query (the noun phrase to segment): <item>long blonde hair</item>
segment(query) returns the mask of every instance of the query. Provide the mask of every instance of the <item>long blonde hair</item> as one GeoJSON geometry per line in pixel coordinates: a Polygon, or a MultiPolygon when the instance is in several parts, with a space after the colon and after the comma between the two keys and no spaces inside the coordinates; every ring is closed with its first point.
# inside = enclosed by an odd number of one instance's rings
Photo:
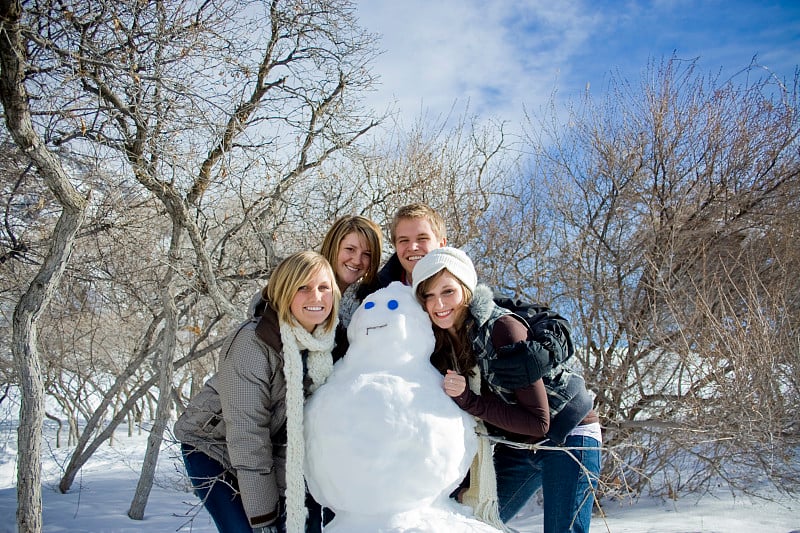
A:
{"type": "Polygon", "coordinates": [[[324,331],[330,331],[334,328],[341,296],[332,267],[325,257],[315,251],[301,251],[293,254],[284,259],[273,271],[266,286],[262,292],[262,296],[277,313],[279,320],[288,324],[297,325],[298,323],[291,311],[291,303],[300,288],[308,283],[314,275],[321,271],[325,272],[330,278],[333,292],[333,309],[323,324],[324,331]]]}

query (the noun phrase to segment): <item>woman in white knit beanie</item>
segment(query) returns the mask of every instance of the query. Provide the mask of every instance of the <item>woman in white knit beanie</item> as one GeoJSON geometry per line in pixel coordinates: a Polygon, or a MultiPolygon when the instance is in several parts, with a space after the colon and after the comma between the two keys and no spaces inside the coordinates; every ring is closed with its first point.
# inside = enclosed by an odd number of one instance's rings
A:
{"type": "Polygon", "coordinates": [[[196,493],[214,520],[220,532],[273,533],[285,531],[292,533],[321,530],[320,517],[314,527],[306,527],[306,494],[304,476],[303,408],[305,398],[323,383],[332,371],[332,351],[340,295],[331,266],[323,256],[307,250],[289,256],[276,267],[262,293],[267,305],[260,316],[255,316],[240,325],[227,339],[220,354],[218,371],[191,401],[174,426],[175,436],[180,440],[186,469],[196,493]]]}
{"type": "Polygon", "coordinates": [[[543,368],[537,361],[548,360],[552,337],[545,340],[531,330],[522,318],[495,304],[491,289],[479,284],[473,262],[458,248],[444,247],[428,252],[416,265],[413,272],[413,291],[431,318],[437,343],[430,360],[444,376],[443,387],[446,394],[478,420],[478,431],[485,433],[468,479],[454,495],[473,508],[477,517],[506,531],[506,525],[540,487],[544,492],[544,533],[588,532],[600,467],[600,421],[591,406],[592,400],[580,375],[570,375],[568,388],[557,381],[571,372],[563,367],[543,368]],[[548,391],[568,400],[554,405],[561,410],[552,417],[548,391]],[[486,434],[524,445],[497,444],[493,453],[486,434]],[[525,445],[543,442],[547,447],[536,451],[525,445]]]}

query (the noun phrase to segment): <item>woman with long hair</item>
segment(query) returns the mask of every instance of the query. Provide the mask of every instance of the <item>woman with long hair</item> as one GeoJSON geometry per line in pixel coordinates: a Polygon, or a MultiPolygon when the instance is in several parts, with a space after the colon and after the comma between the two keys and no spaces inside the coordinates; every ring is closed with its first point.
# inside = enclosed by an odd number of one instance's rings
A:
{"type": "Polygon", "coordinates": [[[513,518],[539,488],[543,489],[544,509],[544,529],[545,533],[588,532],[599,473],[601,432],[598,417],[592,408],[592,399],[581,376],[561,364],[537,374],[531,370],[550,340],[538,339],[521,318],[494,303],[492,291],[484,285],[479,285],[473,263],[465,253],[457,248],[443,247],[429,252],[418,262],[413,271],[413,290],[432,321],[436,342],[431,362],[444,375],[443,390],[463,409],[474,416],[497,443],[493,455],[486,435],[482,437],[477,460],[471,471],[469,485],[453,495],[472,506],[479,517],[500,527],[513,518]]]}
{"type": "Polygon", "coordinates": [[[266,303],[260,316],[254,316],[238,326],[228,337],[220,353],[218,371],[191,401],[174,426],[175,435],[181,443],[184,462],[195,491],[221,532],[228,533],[299,533],[306,530],[306,493],[303,472],[304,453],[303,426],[304,400],[325,381],[332,371],[333,363],[331,352],[338,318],[339,291],[332,267],[321,254],[306,250],[289,256],[276,267],[261,294],[266,303]]]}

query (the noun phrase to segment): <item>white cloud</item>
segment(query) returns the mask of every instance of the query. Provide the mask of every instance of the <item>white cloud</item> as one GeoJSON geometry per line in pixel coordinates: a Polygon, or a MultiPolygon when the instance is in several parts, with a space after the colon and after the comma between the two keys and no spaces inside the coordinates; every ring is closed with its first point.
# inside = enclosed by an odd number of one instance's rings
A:
{"type": "Polygon", "coordinates": [[[394,101],[406,124],[425,112],[433,117],[446,115],[456,100],[461,110],[468,103],[473,113],[517,120],[522,113],[522,104],[536,105],[547,100],[572,53],[582,45],[591,29],[591,19],[583,15],[577,4],[551,6],[541,2],[517,2],[506,0],[489,3],[472,0],[431,2],[423,0],[410,0],[402,2],[361,2],[358,7],[358,16],[364,28],[382,35],[381,47],[385,52],[375,65],[383,83],[371,102],[379,108],[387,102],[394,101]]]}
{"type": "Polygon", "coordinates": [[[702,58],[701,68],[718,69],[723,66],[731,75],[747,65],[754,54],[782,78],[794,74],[798,38],[796,30],[800,11],[792,2],[780,1],[774,5],[755,7],[741,0],[722,4],[699,5],[686,10],[681,3],[632,0],[621,2],[544,2],[540,0],[436,0],[362,0],[357,4],[360,23],[368,30],[382,35],[381,49],[386,50],[374,67],[383,84],[367,103],[380,110],[393,101],[404,124],[409,125],[424,113],[427,118],[444,117],[457,101],[456,116],[461,114],[468,102],[471,113],[520,122],[523,105],[534,112],[547,103],[555,90],[567,99],[580,94],[589,82],[595,97],[613,72],[635,83],[652,59],[668,58],[674,53],[683,58],[702,58]]]}

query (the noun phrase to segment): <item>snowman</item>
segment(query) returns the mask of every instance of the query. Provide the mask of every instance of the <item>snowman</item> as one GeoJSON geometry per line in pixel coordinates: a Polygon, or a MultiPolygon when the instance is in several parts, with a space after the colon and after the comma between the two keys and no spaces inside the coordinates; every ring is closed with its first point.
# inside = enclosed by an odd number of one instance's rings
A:
{"type": "Polygon", "coordinates": [[[305,406],[306,477],[309,489],[315,499],[336,513],[334,520],[324,528],[326,532],[354,533],[453,532],[497,532],[494,528],[472,518],[469,508],[455,503],[448,496],[466,475],[477,448],[474,419],[459,408],[442,390],[442,377],[428,361],[435,344],[429,317],[413,296],[410,288],[397,281],[366,298],[354,314],[348,329],[349,349],[325,384],[314,393],[305,406]]]}

